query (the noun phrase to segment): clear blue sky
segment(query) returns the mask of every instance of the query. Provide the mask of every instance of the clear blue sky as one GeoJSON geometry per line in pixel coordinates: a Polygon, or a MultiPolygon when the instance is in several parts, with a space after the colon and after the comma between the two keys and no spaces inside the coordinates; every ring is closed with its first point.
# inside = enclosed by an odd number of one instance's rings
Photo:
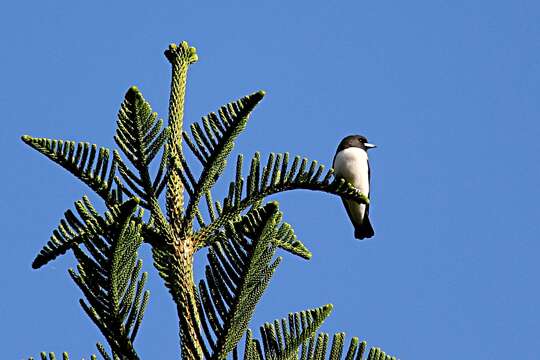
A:
{"type": "MultiPolygon", "coordinates": [[[[237,143],[236,150],[250,156],[253,152],[288,151],[330,164],[338,140],[351,133],[363,133],[380,148],[372,151],[372,220],[377,234],[371,241],[357,242],[338,197],[309,192],[288,193],[277,198],[288,220],[314,255],[310,262],[286,255],[253,319],[252,328],[290,312],[331,303],[336,307],[323,329],[355,335],[404,359],[471,359],[538,359],[540,315],[538,278],[540,179],[540,4],[536,1],[423,1],[287,2],[187,2],[98,1],[10,2],[4,5],[0,25],[2,131],[0,135],[3,197],[0,206],[3,227],[1,265],[0,335],[4,359],[19,359],[43,351],[69,351],[74,358],[88,357],[102,338],[78,305],[79,292],[66,273],[75,264],[70,254],[37,272],[29,266],[66,209],[89,190],[48,160],[21,143],[20,134],[90,141],[112,147],[116,113],[128,86],[137,85],[161,116],[166,116],[170,68],[162,53],[169,43],[186,40],[198,48],[200,61],[190,69],[185,120],[189,123],[231,100],[263,88],[268,94],[253,115],[248,129],[237,143]]],[[[144,359],[172,359],[178,355],[176,312],[149,260],[147,246],[141,252],[150,275],[151,302],[136,346],[144,359]]]]}

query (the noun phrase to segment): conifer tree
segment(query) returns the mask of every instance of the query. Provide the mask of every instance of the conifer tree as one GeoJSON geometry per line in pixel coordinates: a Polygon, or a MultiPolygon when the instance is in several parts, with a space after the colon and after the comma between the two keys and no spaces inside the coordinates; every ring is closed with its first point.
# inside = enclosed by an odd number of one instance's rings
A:
{"type": "MultiPolygon", "coordinates": [[[[331,336],[316,332],[333,308],[331,304],[289,315],[285,318],[262,324],[258,339],[248,327],[255,309],[282,258],[275,256],[277,249],[309,260],[311,253],[296,237],[290,225],[284,222],[277,202],[264,202],[267,196],[291,190],[304,189],[324,192],[365,204],[369,200],[351,185],[317,162],[284,153],[272,153],[263,158],[257,151],[245,167],[242,154],[237,157],[235,175],[221,201],[214,201],[213,187],[223,173],[237,137],[245,128],[252,112],[265,95],[259,91],[227,104],[186,128],[183,123],[185,91],[189,66],[197,61],[196,49],[184,42],[170,45],[164,53],[172,68],[168,121],[161,120],[137,87],[129,88],[119,110],[115,140],[118,150],[112,150],[89,143],[22,136],[24,142],[75,176],[99,196],[108,210],[100,214],[86,195],[67,211],[32,265],[36,270],[70,250],[78,262],[77,269],[69,269],[69,274],[83,295],[79,305],[102,333],[107,345],[97,342],[97,350],[102,359],[139,359],[135,343],[150,296],[144,287],[148,274],[142,271],[142,262],[138,257],[138,249],[143,243],[151,248],[153,263],[176,305],[179,328],[179,352],[182,360],[240,358],[248,360],[273,359],[395,359],[376,347],[366,352],[366,344],[355,337],[346,342],[344,332],[331,336]],[[195,253],[206,248],[208,252],[204,278],[195,285],[193,261],[195,253]],[[202,170],[196,173],[186,159],[186,149],[200,163],[202,170]]],[[[57,359],[54,353],[40,353],[41,359],[57,359]]],[[[62,359],[68,359],[68,353],[62,353],[62,359]]]]}

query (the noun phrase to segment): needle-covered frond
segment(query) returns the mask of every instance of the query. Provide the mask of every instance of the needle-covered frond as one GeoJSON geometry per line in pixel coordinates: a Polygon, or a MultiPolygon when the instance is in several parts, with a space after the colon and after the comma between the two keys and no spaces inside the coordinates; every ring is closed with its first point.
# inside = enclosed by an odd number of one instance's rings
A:
{"type": "MultiPolygon", "coordinates": [[[[108,233],[109,229],[115,226],[121,215],[123,210],[130,202],[113,206],[102,217],[97,211],[87,197],[83,195],[83,198],[75,202],[75,207],[77,215],[71,210],[66,211],[63,218],[58,226],[53,232],[50,239],[33,261],[32,266],[35,269],[39,268],[61,255],[94,237],[108,233]]],[[[146,225],[144,225],[148,235],[151,229],[146,225]]]]}
{"type": "Polygon", "coordinates": [[[106,148],[102,147],[98,149],[97,145],[84,142],[75,143],[74,141],[55,140],[44,138],[34,138],[25,134],[21,139],[27,144],[70,172],[92,189],[110,205],[115,204],[121,201],[121,192],[118,188],[113,190],[115,183],[121,187],[122,185],[120,181],[116,176],[118,165],[116,157],[111,158],[110,150],[106,148]]]}
{"type": "Polygon", "coordinates": [[[333,305],[326,305],[319,308],[298,313],[290,313],[287,319],[276,320],[272,323],[266,323],[260,329],[262,342],[253,339],[250,331],[247,332],[244,350],[244,360],[261,360],[265,359],[280,360],[298,359],[305,360],[320,360],[324,359],[335,360],[364,360],[396,360],[396,358],[388,355],[379,348],[372,348],[365,358],[366,342],[360,342],[357,337],[353,337],[349,343],[348,347],[345,347],[345,333],[338,333],[333,336],[331,343],[329,341],[329,335],[325,333],[316,334],[317,330],[330,313],[333,305]]]}
{"type": "Polygon", "coordinates": [[[352,337],[347,347],[345,345],[345,333],[337,333],[333,335],[331,343],[328,333],[321,333],[317,336],[313,335],[310,339],[303,344],[299,355],[299,359],[304,360],[317,360],[321,359],[338,360],[389,360],[396,360],[396,357],[388,355],[378,347],[372,347],[366,355],[366,341],[360,342],[357,337],[352,337]]]}
{"type": "Polygon", "coordinates": [[[70,209],[64,213],[64,217],[60,222],[59,226],[54,230],[49,241],[42,249],[33,262],[31,266],[35,269],[39,268],[61,255],[65,254],[68,250],[73,248],[84,242],[85,240],[105,231],[107,224],[105,219],[99,215],[87,197],[85,195],[83,199],[75,202],[75,207],[79,217],[76,216],[70,209]]]}
{"type": "MultiPolygon", "coordinates": [[[[295,255],[299,256],[305,259],[310,259],[313,255],[296,236],[292,227],[289,223],[282,222],[279,227],[276,233],[273,241],[276,246],[295,255]]],[[[202,248],[208,246],[214,241],[219,240],[224,238],[224,235],[215,233],[197,244],[199,248],[202,248]]],[[[206,201],[212,222],[216,219],[216,212],[213,206],[209,193],[207,193],[206,201]]],[[[236,222],[241,224],[247,221],[249,222],[253,211],[260,207],[253,206],[247,214],[242,216],[238,216],[236,222]]],[[[252,236],[249,231],[249,228],[245,227],[244,232],[245,236],[252,239],[252,236]]]]}
{"type": "Polygon", "coordinates": [[[277,232],[274,241],[277,246],[293,254],[301,257],[305,259],[309,259],[312,257],[312,253],[308,250],[302,242],[298,240],[291,225],[287,223],[283,222],[277,232]]]}
{"type": "Polygon", "coordinates": [[[175,171],[181,171],[182,181],[190,197],[190,201],[188,205],[184,224],[187,228],[191,227],[194,218],[198,210],[198,205],[201,198],[214,184],[223,171],[228,157],[234,146],[235,139],[246,126],[249,116],[255,107],[262,99],[265,94],[262,90],[221,107],[218,112],[219,116],[213,112],[202,118],[202,125],[198,123],[191,124],[191,137],[185,131],[182,138],[203,166],[202,173],[196,182],[184,159],[180,158],[181,166],[175,166],[175,171]]]}
{"type": "Polygon", "coordinates": [[[143,199],[142,206],[149,208],[149,203],[159,195],[166,183],[165,177],[167,152],[164,153],[155,179],[151,179],[149,169],[150,164],[166,143],[170,132],[167,127],[163,128],[163,120],[157,118],[157,113],[153,112],[149,104],[144,98],[138,88],[133,85],[127,92],[118,114],[117,128],[114,140],[137,171],[137,174],[131,171],[122,160],[118,162],[118,168],[121,176],[129,188],[122,189],[130,196],[138,196],[143,199]]]}
{"type": "MultiPolygon", "coordinates": [[[[276,246],[295,255],[299,256],[305,259],[309,259],[312,257],[312,253],[308,250],[302,242],[298,240],[291,225],[285,222],[282,222],[276,232],[273,241],[276,246]]],[[[248,214],[243,216],[239,224],[251,224],[252,221],[259,221],[258,217],[260,213],[251,211],[248,214]]],[[[249,230],[253,227],[244,225],[243,232],[248,238],[253,239],[254,234],[249,230]]]]}
{"type": "Polygon", "coordinates": [[[251,332],[246,333],[245,354],[244,359],[273,359],[277,360],[296,359],[300,348],[315,335],[317,330],[332,311],[333,305],[329,304],[318,308],[289,314],[288,319],[275,320],[273,323],[266,323],[260,328],[262,343],[252,338],[251,332]]]}
{"type": "Polygon", "coordinates": [[[86,301],[80,299],[80,304],[88,315],[104,335],[112,350],[113,358],[126,359],[137,359],[138,357],[133,347],[133,343],[141,323],[149,298],[149,292],[143,290],[147,277],[147,273],[141,273],[142,261],[137,259],[137,250],[142,242],[140,214],[133,216],[138,204],[138,200],[130,199],[121,206],[115,222],[84,242],[87,252],[76,246],[73,250],[78,261],[77,271],[69,270],[70,275],[86,297],[86,301]]]}
{"type": "Polygon", "coordinates": [[[333,177],[333,169],[328,170],[323,177],[324,167],[315,161],[310,162],[306,159],[296,155],[291,165],[288,153],[280,154],[271,153],[265,165],[261,167],[260,154],[256,153],[252,160],[246,182],[242,174],[243,157],[239,155],[236,168],[236,179],[230,183],[227,197],[223,201],[223,205],[217,203],[210,205],[209,212],[215,214],[212,223],[201,229],[197,235],[199,241],[206,245],[205,239],[229,221],[233,220],[243,211],[249,207],[258,206],[265,197],[286,191],[301,189],[325,192],[362,203],[369,203],[368,198],[352,185],[341,178],[333,177]]]}
{"type": "Polygon", "coordinates": [[[226,228],[226,238],[221,241],[215,241],[209,251],[208,257],[209,263],[206,267],[206,280],[201,280],[199,284],[199,313],[201,317],[201,328],[197,334],[202,338],[203,333],[209,348],[202,349],[208,359],[222,359],[235,347],[244,334],[255,308],[281,259],[273,260],[276,247],[273,243],[282,214],[278,211],[277,203],[270,203],[254,212],[240,224],[230,224],[226,228]],[[250,232],[251,242],[245,235],[246,230],[250,232]]]}

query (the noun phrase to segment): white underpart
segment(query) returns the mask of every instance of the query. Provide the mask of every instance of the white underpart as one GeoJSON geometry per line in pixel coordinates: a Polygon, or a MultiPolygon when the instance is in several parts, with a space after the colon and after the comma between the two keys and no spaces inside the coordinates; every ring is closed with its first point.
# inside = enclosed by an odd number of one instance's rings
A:
{"type": "MultiPolygon", "coordinates": [[[[336,155],[333,166],[336,175],[344,178],[356,188],[365,195],[369,197],[369,180],[368,157],[367,153],[365,150],[355,147],[350,147],[341,151],[336,155]]],[[[352,216],[355,224],[361,224],[363,221],[366,205],[362,204],[360,205],[350,200],[346,200],[347,205],[352,216]]]]}

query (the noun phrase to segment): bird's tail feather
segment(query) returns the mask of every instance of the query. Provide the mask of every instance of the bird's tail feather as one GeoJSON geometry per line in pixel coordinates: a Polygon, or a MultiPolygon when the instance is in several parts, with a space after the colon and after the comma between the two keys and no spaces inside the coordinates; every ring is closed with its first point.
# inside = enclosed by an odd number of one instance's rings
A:
{"type": "Polygon", "coordinates": [[[354,235],[356,239],[362,240],[374,236],[374,230],[370,222],[369,218],[366,213],[366,215],[362,223],[362,224],[355,227],[355,231],[354,235]]]}

